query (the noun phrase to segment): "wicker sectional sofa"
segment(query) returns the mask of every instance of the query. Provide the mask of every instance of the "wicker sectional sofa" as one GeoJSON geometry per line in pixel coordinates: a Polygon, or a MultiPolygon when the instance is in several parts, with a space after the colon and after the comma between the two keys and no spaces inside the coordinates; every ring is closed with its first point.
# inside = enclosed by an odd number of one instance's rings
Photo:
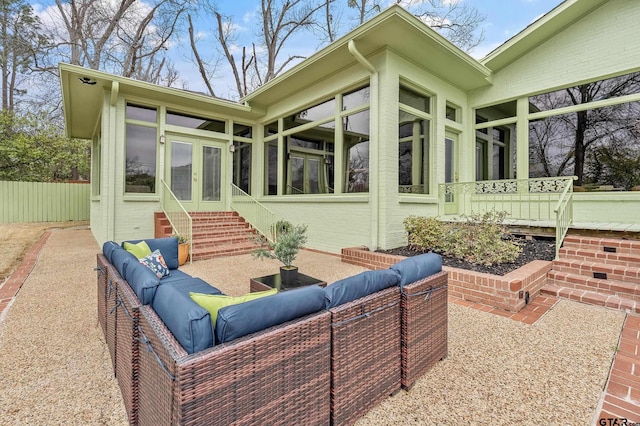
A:
{"type": "Polygon", "coordinates": [[[160,249],[172,274],[161,279],[151,277],[135,257],[113,242],[106,242],[97,258],[98,317],[105,336],[130,423],[143,425],[194,424],[306,424],[351,424],[389,395],[403,388],[407,389],[436,362],[447,355],[447,274],[441,271],[440,256],[431,254],[408,258],[386,270],[368,271],[331,284],[324,289],[314,285],[219,309],[214,327],[207,311],[191,300],[189,292],[220,294],[218,289],[179,270],[177,264],[177,240],[172,238],[146,240],[151,250],[160,249]]]}

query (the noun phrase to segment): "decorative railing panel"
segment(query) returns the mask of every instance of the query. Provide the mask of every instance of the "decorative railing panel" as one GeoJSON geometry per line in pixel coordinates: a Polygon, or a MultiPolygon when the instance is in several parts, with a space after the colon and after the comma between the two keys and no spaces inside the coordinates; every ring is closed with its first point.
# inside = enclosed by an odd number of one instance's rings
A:
{"type": "Polygon", "coordinates": [[[175,234],[183,236],[190,242],[189,247],[189,258],[191,262],[193,252],[192,229],[192,218],[171,190],[169,186],[165,181],[161,179],[161,184],[163,185],[163,189],[161,199],[161,207],[172,227],[175,234]]]}
{"type": "Polygon", "coordinates": [[[251,196],[232,183],[232,195],[231,208],[234,210],[270,241],[273,241],[273,236],[274,226],[277,220],[275,213],[260,203],[251,196]]]}
{"type": "Polygon", "coordinates": [[[469,215],[473,213],[482,213],[493,210],[507,212],[508,220],[521,221],[551,221],[556,223],[556,253],[559,248],[573,218],[572,196],[574,176],[564,177],[498,180],[439,184],[440,215],[469,215]]]}

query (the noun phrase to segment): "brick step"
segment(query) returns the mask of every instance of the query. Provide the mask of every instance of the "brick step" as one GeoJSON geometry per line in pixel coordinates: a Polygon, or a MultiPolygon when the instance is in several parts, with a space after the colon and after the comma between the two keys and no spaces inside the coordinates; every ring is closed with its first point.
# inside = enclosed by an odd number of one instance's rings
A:
{"type": "Polygon", "coordinates": [[[640,314],[640,302],[630,299],[613,295],[602,294],[594,291],[585,290],[581,290],[573,288],[560,286],[555,284],[548,284],[540,289],[540,294],[563,298],[588,304],[616,309],[629,313],[640,314]]]}
{"type": "Polygon", "coordinates": [[[248,228],[250,225],[246,222],[192,222],[192,229],[195,230],[220,229],[218,228],[248,228]]]}
{"type": "Polygon", "coordinates": [[[189,215],[193,217],[225,217],[229,216],[240,217],[238,213],[234,211],[216,211],[214,212],[189,212],[189,215]]]}
{"type": "Polygon", "coordinates": [[[640,240],[628,240],[608,238],[585,237],[579,236],[572,236],[570,235],[565,237],[563,243],[563,247],[579,248],[610,253],[614,252],[619,254],[623,253],[636,255],[640,256],[640,240]]]}
{"type": "Polygon", "coordinates": [[[561,259],[603,263],[610,265],[618,265],[628,267],[640,268],[640,255],[625,253],[613,253],[584,248],[564,247],[560,248],[559,256],[561,259]]]}
{"type": "Polygon", "coordinates": [[[231,243],[235,243],[246,242],[254,245],[255,248],[254,238],[248,235],[244,234],[245,235],[223,235],[213,238],[208,238],[198,239],[194,238],[193,242],[193,246],[199,249],[201,248],[214,247],[231,243]]]}
{"type": "Polygon", "coordinates": [[[640,302],[640,284],[631,283],[613,280],[600,279],[596,278],[591,278],[587,276],[557,271],[554,269],[547,274],[547,284],[555,285],[559,287],[570,288],[583,291],[597,292],[603,295],[612,295],[640,302]]]}
{"type": "Polygon", "coordinates": [[[253,237],[255,234],[253,230],[246,227],[239,228],[233,227],[223,227],[225,228],[206,230],[193,230],[193,240],[201,239],[214,238],[225,236],[240,235],[244,235],[248,237],[253,237]]]}
{"type": "Polygon", "coordinates": [[[216,246],[214,249],[213,247],[193,249],[193,260],[201,260],[224,256],[247,254],[252,252],[257,247],[252,243],[230,243],[216,246]]]}
{"type": "Polygon", "coordinates": [[[599,262],[593,262],[565,259],[553,260],[552,270],[558,272],[562,272],[607,280],[613,280],[631,283],[640,284],[640,268],[634,267],[630,267],[619,265],[610,265],[599,262]]]}

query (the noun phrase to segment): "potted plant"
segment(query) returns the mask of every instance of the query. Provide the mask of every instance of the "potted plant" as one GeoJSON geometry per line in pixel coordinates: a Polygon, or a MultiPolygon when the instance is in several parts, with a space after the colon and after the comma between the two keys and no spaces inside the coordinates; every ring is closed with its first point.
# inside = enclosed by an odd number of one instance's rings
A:
{"type": "Polygon", "coordinates": [[[178,257],[179,265],[181,266],[185,264],[189,257],[189,240],[186,236],[177,234],[178,235],[174,235],[178,240],[178,257]]]}
{"type": "Polygon", "coordinates": [[[261,247],[253,251],[254,258],[266,258],[279,260],[284,265],[280,267],[281,281],[285,283],[296,282],[298,268],[292,265],[299,251],[307,241],[306,231],[308,226],[304,225],[294,226],[285,221],[279,221],[275,226],[274,238],[272,242],[262,238],[260,240],[261,247]]]}

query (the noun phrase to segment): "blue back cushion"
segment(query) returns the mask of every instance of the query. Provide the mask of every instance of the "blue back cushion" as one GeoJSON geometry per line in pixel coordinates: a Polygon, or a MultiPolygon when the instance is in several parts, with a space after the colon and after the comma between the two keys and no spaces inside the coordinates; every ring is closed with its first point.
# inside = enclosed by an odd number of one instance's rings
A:
{"type": "Polygon", "coordinates": [[[351,277],[336,282],[328,286],[324,289],[325,297],[325,308],[329,309],[374,293],[389,287],[399,284],[400,276],[394,270],[387,269],[385,270],[366,271],[351,277]]]}
{"type": "Polygon", "coordinates": [[[318,286],[310,286],[279,293],[275,295],[221,308],[218,314],[215,330],[216,342],[221,344],[268,328],[322,310],[324,305],[324,291],[318,286]]]}
{"type": "Polygon", "coordinates": [[[112,260],[112,255],[113,251],[120,248],[120,246],[116,243],[112,241],[108,241],[103,244],[103,254],[107,260],[111,263],[113,263],[112,260]]]}
{"type": "Polygon", "coordinates": [[[140,302],[144,305],[150,304],[153,300],[157,288],[160,283],[160,280],[154,272],[146,266],[142,264],[136,258],[136,261],[129,261],[129,262],[125,270],[125,275],[124,277],[140,300],[140,302]]]}
{"type": "MultiPolygon", "coordinates": [[[[163,256],[167,265],[170,270],[177,269],[179,265],[178,260],[178,239],[175,237],[162,238],[146,239],[144,240],[148,245],[152,252],[156,250],[159,250],[163,256]]],[[[130,240],[129,243],[136,244],[142,240],[130,240]]]]}
{"type": "Polygon", "coordinates": [[[121,248],[112,250],[111,258],[112,258],[111,262],[118,271],[120,273],[121,277],[125,279],[125,270],[129,263],[135,264],[139,263],[138,259],[132,254],[121,248]]]}
{"type": "Polygon", "coordinates": [[[399,273],[401,278],[400,281],[400,285],[403,286],[422,279],[439,272],[442,270],[442,261],[440,255],[433,253],[427,253],[421,255],[410,257],[399,262],[392,266],[391,269],[399,273]]]}
{"type": "Polygon", "coordinates": [[[220,294],[220,291],[198,278],[186,278],[186,279],[163,284],[158,287],[152,303],[153,308],[159,317],[186,351],[191,354],[213,346],[214,341],[211,317],[208,311],[197,304],[189,297],[189,292],[195,292],[209,294],[220,294]]]}

